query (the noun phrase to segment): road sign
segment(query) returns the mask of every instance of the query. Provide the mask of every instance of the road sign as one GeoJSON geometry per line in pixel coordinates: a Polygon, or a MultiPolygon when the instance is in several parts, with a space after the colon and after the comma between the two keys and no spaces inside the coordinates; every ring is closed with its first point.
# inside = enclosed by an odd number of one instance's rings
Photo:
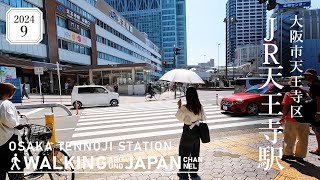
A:
{"type": "Polygon", "coordinates": [[[277,0],[277,2],[279,5],[279,9],[290,8],[302,7],[306,7],[311,6],[311,0],[293,0],[287,1],[289,0],[277,0]]]}
{"type": "Polygon", "coordinates": [[[6,16],[6,38],[9,43],[14,44],[37,44],[41,42],[43,38],[43,29],[44,25],[43,20],[43,14],[41,10],[37,8],[11,8],[7,11],[6,16]]]}
{"type": "Polygon", "coordinates": [[[43,67],[34,67],[34,71],[35,75],[43,75],[44,73],[43,67]]]}

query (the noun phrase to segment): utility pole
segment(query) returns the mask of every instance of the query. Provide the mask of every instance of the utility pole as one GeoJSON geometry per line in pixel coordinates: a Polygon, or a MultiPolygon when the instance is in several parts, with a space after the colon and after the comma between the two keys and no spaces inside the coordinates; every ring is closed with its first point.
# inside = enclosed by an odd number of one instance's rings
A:
{"type": "Polygon", "coordinates": [[[220,62],[219,57],[219,52],[220,42],[218,45],[218,56],[217,69],[217,73],[219,73],[219,60],[220,62]]]}

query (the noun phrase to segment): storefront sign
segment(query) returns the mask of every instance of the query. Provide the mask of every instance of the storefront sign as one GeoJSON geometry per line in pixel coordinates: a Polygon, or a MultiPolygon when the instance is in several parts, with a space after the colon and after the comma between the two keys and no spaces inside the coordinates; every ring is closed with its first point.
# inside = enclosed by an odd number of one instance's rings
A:
{"type": "Polygon", "coordinates": [[[84,26],[89,28],[90,26],[90,21],[81,15],[75,12],[61,4],[58,4],[56,10],[57,8],[57,13],[61,14],[74,21],[84,26]]]}
{"type": "Polygon", "coordinates": [[[307,2],[311,3],[311,0],[277,0],[277,3],[280,4],[285,4],[298,3],[307,2]]]}
{"type": "Polygon", "coordinates": [[[34,67],[34,71],[35,75],[43,75],[44,73],[44,68],[42,67],[34,67]]]}
{"type": "Polygon", "coordinates": [[[57,7],[57,12],[61,14],[66,15],[66,9],[64,5],[60,4],[58,4],[57,7]]]}
{"type": "Polygon", "coordinates": [[[110,13],[110,17],[113,19],[119,24],[125,28],[132,33],[133,31],[133,27],[129,24],[131,23],[129,23],[125,20],[120,17],[120,16],[115,13],[117,12],[111,11],[110,13]]]}
{"type": "Polygon", "coordinates": [[[80,33],[80,25],[70,20],[67,20],[68,24],[68,29],[73,31],[77,33],[80,33]]]}
{"type": "Polygon", "coordinates": [[[82,16],[77,13],[76,13],[71,10],[67,8],[66,10],[67,16],[67,17],[71,18],[71,19],[76,21],[77,22],[78,22],[83,25],[87,27],[90,27],[90,21],[86,19],[82,16]]]}
{"type": "Polygon", "coordinates": [[[14,67],[10,67],[0,66],[0,82],[2,82],[6,79],[15,79],[17,78],[16,73],[16,68],[14,67]]]}
{"type": "Polygon", "coordinates": [[[59,27],[57,27],[57,32],[58,36],[64,39],[75,42],[81,44],[85,45],[86,46],[91,47],[91,39],[88,38],[80,35],[69,30],[59,27]]]}

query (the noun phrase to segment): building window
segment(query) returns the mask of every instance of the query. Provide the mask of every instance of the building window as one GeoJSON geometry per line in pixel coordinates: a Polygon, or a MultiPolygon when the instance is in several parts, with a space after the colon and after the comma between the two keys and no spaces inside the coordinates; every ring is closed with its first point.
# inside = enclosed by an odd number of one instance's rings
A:
{"type": "Polygon", "coordinates": [[[24,0],[0,0],[0,2],[2,2],[11,6],[14,7],[20,8],[21,7],[34,7],[36,6],[24,0]]]}
{"type": "Polygon", "coordinates": [[[182,4],[177,4],[177,15],[184,15],[184,5],[182,4]]]}
{"type": "Polygon", "coordinates": [[[102,59],[110,61],[121,64],[133,64],[133,62],[117,57],[101,52],[98,52],[98,56],[101,60],[102,59]]]}
{"type": "Polygon", "coordinates": [[[2,21],[0,21],[0,34],[6,34],[6,22],[2,21]]]}
{"type": "Polygon", "coordinates": [[[80,30],[80,34],[83,36],[90,38],[90,34],[89,30],[81,28],[80,30]]]}
{"type": "Polygon", "coordinates": [[[70,42],[60,39],[58,39],[58,47],[66,50],[72,51],[78,53],[87,55],[91,55],[90,50],[90,48],[82,46],[82,45],[77,44],[70,42]]]}
{"type": "Polygon", "coordinates": [[[66,28],[67,27],[66,22],[66,20],[60,16],[56,16],[56,25],[61,27],[66,28]]]}

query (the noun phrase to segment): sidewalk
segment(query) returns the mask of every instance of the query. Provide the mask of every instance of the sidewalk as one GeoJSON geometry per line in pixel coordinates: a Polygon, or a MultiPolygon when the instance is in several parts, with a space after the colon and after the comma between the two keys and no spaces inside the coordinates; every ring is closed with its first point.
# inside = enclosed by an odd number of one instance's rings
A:
{"type": "MultiPolygon", "coordinates": [[[[320,173],[319,168],[320,162],[317,156],[308,153],[306,160],[307,162],[300,164],[294,161],[289,164],[280,160],[281,165],[285,167],[281,172],[278,167],[274,162],[272,169],[268,171],[258,168],[259,162],[259,147],[266,147],[271,145],[263,136],[257,133],[251,134],[238,135],[220,139],[213,139],[209,144],[201,144],[201,151],[200,156],[203,157],[203,162],[200,163],[200,167],[199,174],[203,180],[222,179],[259,179],[263,180],[270,179],[275,179],[279,180],[286,179],[320,179],[320,173]]],[[[177,174],[176,176],[177,169],[162,169],[157,170],[155,169],[148,172],[142,170],[130,171],[116,170],[113,172],[108,171],[94,170],[89,172],[101,172],[96,174],[76,174],[76,179],[83,180],[91,179],[102,180],[159,180],[178,179],[177,174]]],[[[106,152],[99,155],[111,157],[124,157],[124,163],[128,163],[128,159],[131,157],[137,158],[142,157],[146,161],[147,157],[154,156],[168,159],[172,156],[178,157],[178,149],[179,139],[166,140],[166,142],[172,141],[173,148],[168,151],[157,151],[153,150],[138,152],[106,152]]],[[[97,156],[97,153],[89,152],[73,152],[72,155],[97,156]]],[[[315,148],[316,144],[314,136],[310,136],[309,150],[315,148]]],[[[279,135],[279,142],[274,147],[281,147],[282,141],[280,141],[283,135],[279,135]]]]}

